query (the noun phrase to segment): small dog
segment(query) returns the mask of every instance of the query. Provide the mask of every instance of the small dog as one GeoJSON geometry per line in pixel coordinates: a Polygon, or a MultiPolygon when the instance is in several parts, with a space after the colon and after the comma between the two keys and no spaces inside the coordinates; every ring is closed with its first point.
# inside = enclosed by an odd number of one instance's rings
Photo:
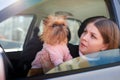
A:
{"type": "Polygon", "coordinates": [[[72,55],[71,57],[69,50],[67,46],[68,38],[67,40],[68,33],[68,29],[66,21],[66,17],[64,16],[53,16],[51,15],[47,17],[44,21],[44,26],[43,33],[40,37],[40,38],[44,43],[43,45],[43,49],[37,53],[36,57],[32,63],[32,67],[29,73],[30,76],[33,75],[40,73],[41,70],[44,73],[48,72],[49,70],[62,63],[71,59],[72,59],[72,55]]]}
{"type": "Polygon", "coordinates": [[[63,43],[64,44],[68,43],[67,42],[68,29],[65,18],[64,16],[48,16],[48,18],[44,20],[44,26],[45,24],[43,34],[41,37],[42,40],[46,43],[51,45],[62,44],[63,43]]]}

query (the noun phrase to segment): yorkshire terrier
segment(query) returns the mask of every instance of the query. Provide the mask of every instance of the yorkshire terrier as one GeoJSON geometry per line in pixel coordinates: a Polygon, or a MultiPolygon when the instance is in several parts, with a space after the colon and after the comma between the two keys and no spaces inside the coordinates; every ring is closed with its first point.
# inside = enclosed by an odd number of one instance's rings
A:
{"type": "Polygon", "coordinates": [[[40,37],[40,39],[44,42],[43,47],[43,49],[37,53],[36,57],[32,63],[32,67],[30,71],[29,72],[29,76],[37,74],[41,72],[42,70],[43,74],[44,74],[49,71],[49,70],[62,63],[71,59],[72,59],[72,55],[71,57],[69,50],[67,46],[68,38],[67,40],[68,33],[68,29],[67,25],[66,18],[65,16],[53,16],[52,15],[48,16],[43,22],[44,22],[43,34],[40,37]]]}

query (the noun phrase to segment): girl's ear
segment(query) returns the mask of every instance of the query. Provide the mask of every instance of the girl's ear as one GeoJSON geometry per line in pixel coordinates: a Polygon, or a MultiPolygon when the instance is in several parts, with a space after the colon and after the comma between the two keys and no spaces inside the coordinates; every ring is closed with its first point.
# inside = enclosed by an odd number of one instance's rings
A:
{"type": "Polygon", "coordinates": [[[108,48],[108,44],[104,44],[101,50],[102,51],[109,49],[108,48]]]}

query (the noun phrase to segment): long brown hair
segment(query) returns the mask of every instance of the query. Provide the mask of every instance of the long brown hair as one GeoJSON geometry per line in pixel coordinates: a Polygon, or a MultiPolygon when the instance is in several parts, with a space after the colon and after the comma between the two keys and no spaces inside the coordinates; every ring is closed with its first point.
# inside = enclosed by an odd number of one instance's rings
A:
{"type": "Polygon", "coordinates": [[[119,47],[120,45],[120,31],[116,23],[109,19],[105,18],[99,18],[95,19],[91,19],[88,24],[90,23],[94,23],[94,24],[97,28],[101,34],[103,38],[105,44],[108,44],[108,48],[106,49],[114,49],[119,47]]]}

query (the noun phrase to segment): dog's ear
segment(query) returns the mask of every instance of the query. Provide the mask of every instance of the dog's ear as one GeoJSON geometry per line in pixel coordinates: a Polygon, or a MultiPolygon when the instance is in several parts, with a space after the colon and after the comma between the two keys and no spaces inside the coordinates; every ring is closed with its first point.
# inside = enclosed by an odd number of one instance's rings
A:
{"type": "Polygon", "coordinates": [[[50,17],[48,16],[49,17],[45,17],[44,21],[43,19],[43,24],[46,25],[50,22],[49,21],[50,17]]]}
{"type": "Polygon", "coordinates": [[[46,25],[50,23],[48,22],[50,22],[55,19],[54,18],[52,15],[47,16],[49,17],[45,17],[44,21],[43,19],[43,24],[46,25]]]}

